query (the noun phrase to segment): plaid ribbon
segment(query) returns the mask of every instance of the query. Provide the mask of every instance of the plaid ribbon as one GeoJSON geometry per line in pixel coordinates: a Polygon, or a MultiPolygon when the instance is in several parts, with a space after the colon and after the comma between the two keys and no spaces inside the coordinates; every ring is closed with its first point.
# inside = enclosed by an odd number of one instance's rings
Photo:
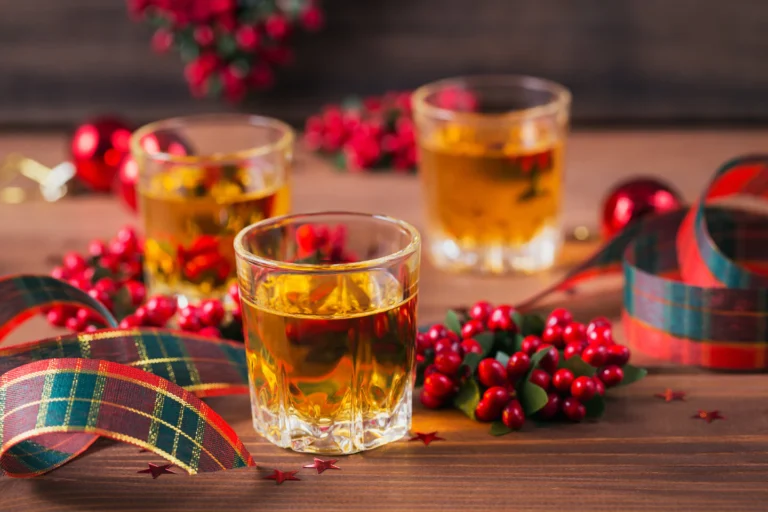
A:
{"type": "Polygon", "coordinates": [[[563,280],[519,306],[526,309],[551,293],[564,290],[587,278],[613,273],[622,268],[625,280],[623,321],[627,336],[634,347],[651,355],[674,362],[724,370],[763,370],[768,368],[768,225],[765,216],[747,211],[711,206],[712,202],[737,196],[750,195],[760,199],[768,198],[768,155],[739,157],[724,164],[716,173],[702,195],[690,208],[632,223],[585,262],[567,274],[563,280]]]}
{"type": "MultiPolygon", "coordinates": [[[[30,477],[45,473],[67,462],[87,449],[100,436],[134,444],[160,455],[191,474],[254,465],[252,458],[230,426],[198,397],[248,392],[245,350],[239,344],[160,329],[106,329],[95,333],[68,335],[11,347],[0,351],[0,466],[10,477],[30,477]]],[[[110,325],[115,326],[116,321],[109,311],[85,293],[61,281],[45,276],[17,276],[0,279],[0,340],[24,320],[45,307],[66,304],[93,309],[110,325]]]]}

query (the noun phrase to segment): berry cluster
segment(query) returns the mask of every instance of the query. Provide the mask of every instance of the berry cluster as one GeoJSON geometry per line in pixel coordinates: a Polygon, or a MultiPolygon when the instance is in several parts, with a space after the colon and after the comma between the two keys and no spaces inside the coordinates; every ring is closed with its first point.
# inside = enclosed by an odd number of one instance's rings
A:
{"type": "Polygon", "coordinates": [[[371,97],[361,101],[349,100],[342,106],[335,105],[326,107],[319,115],[311,116],[306,120],[304,139],[308,147],[313,150],[336,156],[341,167],[356,171],[393,167],[397,170],[407,172],[415,169],[417,156],[416,152],[414,127],[411,115],[411,94],[407,92],[390,92],[380,97],[371,97]]]}
{"type": "Polygon", "coordinates": [[[420,399],[425,408],[438,408],[451,403],[478,421],[502,423],[493,428],[497,434],[521,428],[528,416],[541,420],[565,419],[578,422],[587,417],[599,417],[604,407],[602,398],[607,388],[636,381],[644,375],[644,371],[629,365],[630,352],[627,347],[614,342],[610,322],[604,318],[596,318],[586,324],[575,321],[567,309],[556,309],[545,319],[535,315],[522,315],[509,305],[494,306],[481,300],[465,312],[449,312],[444,324],[435,324],[417,336],[417,360],[420,380],[423,384],[420,399]]]}
{"type": "Polygon", "coordinates": [[[290,38],[297,25],[309,31],[318,31],[324,25],[324,15],[318,4],[319,0],[297,0],[290,2],[267,0],[240,2],[233,0],[217,0],[186,2],[162,0],[129,0],[129,11],[136,19],[146,19],[156,27],[152,42],[153,49],[161,54],[175,47],[186,64],[185,76],[194,97],[218,97],[222,95],[229,101],[241,102],[251,90],[265,89],[273,85],[275,69],[291,63],[293,59],[290,38]]]}

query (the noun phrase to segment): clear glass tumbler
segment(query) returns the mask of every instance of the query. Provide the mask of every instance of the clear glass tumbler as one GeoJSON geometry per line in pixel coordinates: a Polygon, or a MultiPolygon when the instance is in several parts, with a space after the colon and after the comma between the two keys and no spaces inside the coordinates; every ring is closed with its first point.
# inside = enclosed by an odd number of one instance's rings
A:
{"type": "Polygon", "coordinates": [[[542,79],[523,76],[477,76],[448,79],[420,87],[413,95],[413,104],[420,158],[420,172],[426,209],[428,253],[438,268],[446,270],[503,273],[511,271],[533,272],[547,268],[553,264],[562,240],[560,220],[564,147],[568,127],[571,95],[564,86],[542,79]]]}
{"type": "Polygon", "coordinates": [[[216,114],[169,119],[144,126],[133,134],[131,142],[132,152],[139,171],[137,194],[146,237],[144,269],[149,294],[171,294],[186,300],[226,297],[226,289],[236,278],[233,242],[238,232],[247,226],[266,218],[287,214],[290,209],[289,177],[293,153],[294,133],[289,126],[275,119],[237,114],[216,114]]]}
{"type": "Polygon", "coordinates": [[[410,224],[388,217],[355,213],[319,213],[283,217],[264,221],[242,230],[235,242],[254,424],[256,431],[278,446],[309,453],[346,454],[367,450],[401,438],[410,430],[414,376],[417,296],[420,256],[420,235],[410,224]]]}

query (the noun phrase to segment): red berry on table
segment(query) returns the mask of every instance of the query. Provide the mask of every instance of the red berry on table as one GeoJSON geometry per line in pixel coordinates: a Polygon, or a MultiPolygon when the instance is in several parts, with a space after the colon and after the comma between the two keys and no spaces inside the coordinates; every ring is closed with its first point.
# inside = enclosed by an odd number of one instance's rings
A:
{"type": "Polygon", "coordinates": [[[119,230],[116,236],[116,239],[121,242],[124,246],[127,252],[134,253],[140,250],[139,244],[139,240],[135,230],[129,226],[125,226],[119,230]]]}
{"type": "Polygon", "coordinates": [[[164,326],[167,322],[175,313],[177,308],[177,304],[175,299],[170,297],[159,295],[150,298],[145,305],[145,308],[147,312],[147,317],[149,321],[149,325],[160,327],[164,326]]]}
{"type": "Polygon", "coordinates": [[[114,279],[109,277],[105,277],[100,279],[94,284],[93,288],[102,291],[111,296],[117,292],[118,286],[114,279]]]}
{"type": "Polygon", "coordinates": [[[135,280],[129,280],[124,283],[124,286],[127,290],[132,306],[138,306],[144,302],[146,295],[146,289],[143,283],[135,280]]]}
{"type": "Polygon", "coordinates": [[[525,352],[516,352],[510,356],[507,365],[507,377],[509,381],[514,383],[526,374],[530,368],[530,358],[525,352]]]}
{"type": "Polygon", "coordinates": [[[199,309],[199,316],[202,324],[206,326],[216,327],[220,324],[224,317],[225,313],[224,307],[218,299],[208,299],[201,302],[199,309]]]}
{"type": "Polygon", "coordinates": [[[91,324],[85,327],[82,332],[88,333],[92,333],[98,331],[99,329],[100,328],[95,325],[91,324]]]}
{"type": "Polygon", "coordinates": [[[444,403],[444,399],[440,397],[437,397],[428,393],[423,389],[421,390],[420,397],[421,404],[430,409],[436,409],[441,407],[444,403]]]}
{"type": "Polygon", "coordinates": [[[534,369],[531,373],[529,380],[532,383],[537,385],[543,389],[548,390],[550,386],[551,380],[550,374],[543,370],[539,369],[534,369]]]}
{"type": "Polygon", "coordinates": [[[478,301],[470,308],[469,315],[471,319],[476,320],[483,322],[487,320],[493,310],[493,306],[489,302],[485,301],[478,301]]]}
{"type": "Polygon", "coordinates": [[[561,401],[560,397],[557,393],[553,392],[549,392],[547,396],[548,398],[547,403],[536,413],[538,417],[545,420],[554,418],[560,410],[561,406],[561,401]]]}
{"type": "Polygon", "coordinates": [[[77,274],[80,273],[86,269],[88,265],[84,257],[79,254],[75,252],[69,252],[64,256],[63,261],[63,267],[73,274],[77,274]]]}
{"type": "Polygon", "coordinates": [[[181,315],[181,313],[178,317],[178,325],[181,330],[189,332],[197,332],[203,327],[197,314],[181,315]]]}
{"type": "Polygon", "coordinates": [[[586,333],[588,334],[593,331],[597,327],[612,327],[612,322],[605,317],[599,317],[592,319],[589,323],[586,328],[586,333]]]}
{"type": "Polygon", "coordinates": [[[221,338],[221,334],[218,328],[211,326],[207,326],[200,329],[197,334],[201,336],[213,338],[221,338]]]}
{"type": "Polygon", "coordinates": [[[454,390],[454,382],[447,376],[439,372],[435,372],[425,377],[423,389],[429,394],[439,398],[449,396],[454,390]]]}
{"type": "Polygon", "coordinates": [[[496,408],[489,401],[480,400],[474,411],[475,415],[475,420],[483,422],[491,422],[497,420],[501,414],[501,410],[496,408]]]}
{"type": "Polygon", "coordinates": [[[613,387],[621,383],[622,379],[623,381],[624,374],[623,370],[618,366],[614,365],[610,365],[600,369],[597,373],[597,376],[608,388],[613,387]]]}
{"type": "Polygon", "coordinates": [[[556,371],[559,361],[559,352],[554,346],[550,345],[544,345],[536,352],[542,351],[546,351],[546,355],[542,357],[538,365],[548,373],[552,374],[556,371]]]}
{"type": "Polygon", "coordinates": [[[564,359],[567,360],[575,356],[580,356],[586,347],[586,343],[569,343],[564,350],[564,359]]]}
{"type": "Polygon", "coordinates": [[[444,325],[440,324],[435,324],[430,327],[427,333],[428,338],[434,343],[441,339],[446,338],[448,331],[444,325]]]}
{"type": "Polygon", "coordinates": [[[501,305],[492,310],[488,318],[487,325],[488,329],[495,331],[506,331],[517,332],[517,327],[512,318],[512,314],[515,309],[508,305],[501,305]]]}
{"type": "Polygon", "coordinates": [[[564,308],[558,308],[553,310],[547,318],[545,325],[550,326],[556,325],[562,328],[573,322],[573,317],[570,311],[564,308]]]}
{"type": "Polygon", "coordinates": [[[86,308],[79,308],[76,313],[76,316],[80,322],[84,325],[89,323],[90,321],[95,319],[96,315],[90,309],[86,308]]]}
{"type": "Polygon", "coordinates": [[[417,333],[416,338],[416,350],[418,354],[423,354],[427,350],[432,348],[432,342],[428,338],[425,333],[417,333]]]}
{"type": "Polygon", "coordinates": [[[470,320],[463,325],[461,330],[462,338],[467,339],[472,337],[485,331],[485,326],[482,321],[478,320],[470,320]]]}
{"type": "Polygon", "coordinates": [[[466,339],[461,342],[460,345],[462,351],[465,355],[471,353],[482,354],[483,350],[479,342],[475,340],[470,338],[471,339],[466,339]]]}
{"type": "Polygon", "coordinates": [[[118,260],[123,261],[127,260],[133,253],[125,243],[119,240],[112,240],[109,246],[109,250],[110,254],[118,259],[118,260]]]}
{"type": "Polygon", "coordinates": [[[569,393],[573,382],[575,378],[574,373],[570,370],[565,368],[561,368],[556,371],[552,377],[552,386],[558,391],[562,393],[569,393]]]}
{"type": "Polygon", "coordinates": [[[482,396],[482,400],[490,403],[491,406],[500,411],[512,398],[507,388],[500,386],[494,386],[487,389],[482,396]]]}
{"type": "Polygon", "coordinates": [[[580,376],[574,380],[571,386],[571,395],[582,402],[586,402],[593,398],[597,390],[592,378],[588,376],[580,376]]]}
{"type": "Polygon", "coordinates": [[[521,345],[521,351],[531,356],[541,347],[542,343],[541,339],[537,336],[533,335],[528,335],[522,340],[521,345]]]}
{"type": "Polygon", "coordinates": [[[65,280],[69,278],[69,272],[61,266],[57,266],[52,269],[50,274],[53,278],[61,280],[65,280]]]}
{"type": "Polygon", "coordinates": [[[493,358],[486,358],[479,362],[477,369],[478,379],[482,385],[486,387],[503,386],[507,383],[506,370],[500,362],[493,358]]]}
{"type": "Polygon", "coordinates": [[[592,366],[597,367],[602,367],[606,362],[608,357],[607,348],[603,345],[591,344],[584,349],[581,355],[583,360],[592,366]]]}
{"type": "Polygon", "coordinates": [[[596,394],[600,396],[604,396],[605,392],[605,384],[599,379],[597,375],[596,375],[592,377],[592,378],[595,384],[596,390],[596,394]]]}
{"type": "Polygon", "coordinates": [[[586,408],[580,401],[573,397],[567,397],[563,402],[562,409],[565,416],[570,420],[576,422],[582,421],[586,415],[586,408]]]}
{"type": "Polygon", "coordinates": [[[75,332],[79,332],[83,330],[86,324],[75,316],[70,316],[72,317],[67,318],[65,324],[66,328],[71,330],[75,332]]]}
{"type": "Polygon", "coordinates": [[[572,322],[563,329],[562,337],[565,343],[581,342],[585,342],[587,340],[586,327],[584,324],[577,322],[572,322]]]}
{"type": "Polygon", "coordinates": [[[519,401],[515,400],[512,400],[503,408],[501,417],[505,426],[513,430],[521,429],[525,421],[525,415],[522,407],[519,401]]]}
{"type": "Polygon", "coordinates": [[[460,342],[452,340],[448,338],[442,338],[444,339],[437,340],[434,344],[434,350],[436,354],[445,351],[460,353],[461,349],[460,342]]]}
{"type": "Polygon", "coordinates": [[[128,329],[136,327],[140,325],[139,320],[133,315],[129,315],[120,320],[119,328],[124,329],[128,329]]]}
{"type": "Polygon", "coordinates": [[[543,343],[552,345],[557,348],[563,348],[565,344],[563,337],[563,329],[557,325],[553,325],[545,328],[542,334],[541,339],[543,343]]]}
{"type": "Polygon", "coordinates": [[[90,256],[95,257],[100,257],[104,255],[108,252],[106,244],[100,240],[94,240],[89,243],[88,250],[90,256]]]}
{"type": "Polygon", "coordinates": [[[612,334],[612,330],[610,326],[597,326],[591,331],[587,334],[587,339],[590,344],[596,344],[608,346],[614,344],[614,342],[612,334]]]}
{"type": "Polygon", "coordinates": [[[456,375],[462,363],[462,357],[456,352],[446,350],[439,353],[435,356],[435,361],[434,363],[438,371],[450,376],[456,375]]]}
{"type": "Polygon", "coordinates": [[[615,344],[607,347],[608,355],[607,360],[607,364],[620,366],[624,366],[629,361],[630,357],[630,349],[623,345],[615,344]]]}
{"type": "Polygon", "coordinates": [[[140,306],[134,311],[133,315],[137,318],[140,326],[146,326],[150,325],[149,315],[145,306],[140,306]]]}
{"type": "Polygon", "coordinates": [[[58,327],[62,327],[66,325],[67,318],[62,307],[59,306],[51,308],[47,313],[46,316],[47,321],[52,325],[58,327]]]}

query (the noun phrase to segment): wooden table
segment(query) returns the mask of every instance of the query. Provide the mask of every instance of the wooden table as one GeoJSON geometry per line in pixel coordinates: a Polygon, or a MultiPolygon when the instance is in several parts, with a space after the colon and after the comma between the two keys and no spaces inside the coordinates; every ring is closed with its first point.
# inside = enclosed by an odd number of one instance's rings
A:
{"type": "MultiPolygon", "coordinates": [[[[447,440],[430,444],[399,442],[371,452],[340,458],[340,470],[317,475],[303,469],[299,481],[280,484],[261,479],[273,468],[298,469],[312,457],[282,450],[265,442],[252,433],[248,397],[223,397],[208,401],[237,430],[261,468],[190,476],[166,475],[156,480],[135,472],[160,459],[130,446],[104,442],[80,458],[46,476],[29,480],[0,479],[0,510],[48,511],[63,510],[211,511],[216,510],[554,510],[766,510],[768,497],[768,384],[764,375],[717,374],[667,364],[636,354],[634,361],[649,368],[651,374],[638,384],[613,392],[605,415],[599,422],[526,429],[500,438],[488,436],[486,425],[474,423],[455,411],[429,411],[415,405],[414,431],[437,431],[447,440]],[[668,387],[688,392],[688,401],[667,403],[652,396],[668,387]],[[727,419],[709,424],[691,417],[699,409],[719,409],[727,419]]],[[[567,225],[596,225],[596,206],[609,185],[631,174],[650,174],[665,177],[691,199],[720,162],[737,154],[765,150],[768,133],[759,131],[727,132],[591,132],[574,134],[570,148],[566,212],[567,225]]],[[[114,199],[88,198],[45,204],[0,205],[0,273],[47,272],[58,255],[67,250],[83,250],[90,238],[111,236],[120,226],[133,220],[114,199]]],[[[417,180],[407,175],[341,175],[314,157],[300,152],[294,198],[296,210],[345,209],[387,213],[423,226],[417,180]]],[[[448,307],[482,298],[515,303],[556,279],[564,269],[594,248],[594,243],[569,244],[556,270],[529,277],[488,278],[442,274],[425,261],[421,284],[420,321],[436,322],[448,307]]],[[[568,303],[579,317],[620,314],[620,281],[584,286],[568,303]]],[[[0,157],[13,149],[52,165],[63,158],[62,135],[14,136],[0,136],[0,157]]],[[[54,331],[37,318],[12,335],[12,343],[48,336],[54,331]]]]}

